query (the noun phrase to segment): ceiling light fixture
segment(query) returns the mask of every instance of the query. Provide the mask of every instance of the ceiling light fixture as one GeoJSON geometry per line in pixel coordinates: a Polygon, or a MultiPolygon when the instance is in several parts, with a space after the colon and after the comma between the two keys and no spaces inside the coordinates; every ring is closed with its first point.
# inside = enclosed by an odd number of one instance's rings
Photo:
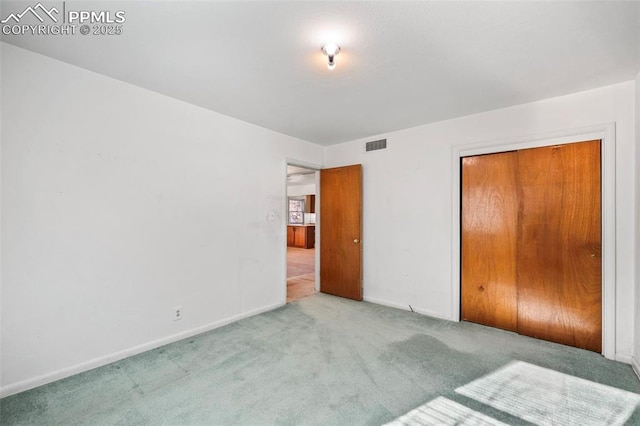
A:
{"type": "Polygon", "coordinates": [[[335,56],[340,53],[340,48],[337,44],[333,43],[330,43],[322,47],[322,51],[328,58],[328,65],[327,65],[329,70],[333,70],[335,67],[335,56]]]}

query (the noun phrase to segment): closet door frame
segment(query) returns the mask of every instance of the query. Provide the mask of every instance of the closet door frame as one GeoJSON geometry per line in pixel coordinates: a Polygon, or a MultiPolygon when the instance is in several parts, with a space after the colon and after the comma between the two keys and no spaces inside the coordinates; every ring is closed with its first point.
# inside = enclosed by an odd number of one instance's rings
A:
{"type": "Polygon", "coordinates": [[[452,147],[452,209],[453,213],[452,228],[452,294],[451,321],[461,321],[461,234],[460,230],[461,220],[461,157],[495,153],[516,150],[566,144],[601,139],[601,160],[602,266],[602,354],[609,359],[615,359],[615,337],[616,333],[615,314],[616,277],[615,272],[616,215],[615,194],[615,123],[604,124],[569,130],[540,134],[522,138],[487,141],[465,145],[456,145],[452,147]]]}

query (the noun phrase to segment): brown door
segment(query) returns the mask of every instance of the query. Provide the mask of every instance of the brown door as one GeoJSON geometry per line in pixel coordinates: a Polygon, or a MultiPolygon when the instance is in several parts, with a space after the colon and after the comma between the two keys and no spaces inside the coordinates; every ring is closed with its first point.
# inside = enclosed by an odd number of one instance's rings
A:
{"type": "Polygon", "coordinates": [[[516,172],[517,162],[517,152],[503,153],[462,158],[462,226],[463,232],[462,257],[462,319],[512,331],[517,331],[518,312],[517,307],[516,266],[517,194],[516,172]]]}
{"type": "Polygon", "coordinates": [[[600,141],[579,143],[464,158],[462,164],[462,319],[515,331],[530,336],[601,352],[601,226],[600,141]]]}
{"type": "Polygon", "coordinates": [[[520,208],[518,224],[518,324],[519,332],[530,336],[600,352],[601,348],[601,224],[600,141],[580,143],[535,149],[522,150],[518,152],[518,173],[520,208]]]}
{"type": "Polygon", "coordinates": [[[320,292],[356,300],[362,300],[361,258],[362,188],[362,169],[361,164],[336,168],[320,170],[320,292]]]}

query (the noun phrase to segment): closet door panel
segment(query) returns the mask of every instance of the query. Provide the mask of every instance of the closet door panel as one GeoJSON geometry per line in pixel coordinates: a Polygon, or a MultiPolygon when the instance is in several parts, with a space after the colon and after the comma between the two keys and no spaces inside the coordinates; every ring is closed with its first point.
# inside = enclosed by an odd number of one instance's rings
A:
{"type": "Polygon", "coordinates": [[[517,219],[517,198],[516,169],[517,156],[515,152],[502,153],[462,158],[462,216],[461,231],[462,238],[461,305],[462,319],[486,325],[513,331],[517,329],[516,249],[517,219]]]}
{"type": "Polygon", "coordinates": [[[601,222],[600,141],[587,142],[517,151],[517,175],[519,204],[517,226],[518,333],[530,336],[600,352],[602,328],[601,293],[601,222]]]}

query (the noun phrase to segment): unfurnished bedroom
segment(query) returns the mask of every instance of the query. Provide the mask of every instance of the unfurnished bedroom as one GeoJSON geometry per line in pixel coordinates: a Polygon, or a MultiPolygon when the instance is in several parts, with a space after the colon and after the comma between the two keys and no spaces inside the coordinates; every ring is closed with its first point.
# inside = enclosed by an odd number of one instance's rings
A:
{"type": "Polygon", "coordinates": [[[0,0],[0,425],[640,425],[640,2],[618,1],[74,1],[0,0]]]}

